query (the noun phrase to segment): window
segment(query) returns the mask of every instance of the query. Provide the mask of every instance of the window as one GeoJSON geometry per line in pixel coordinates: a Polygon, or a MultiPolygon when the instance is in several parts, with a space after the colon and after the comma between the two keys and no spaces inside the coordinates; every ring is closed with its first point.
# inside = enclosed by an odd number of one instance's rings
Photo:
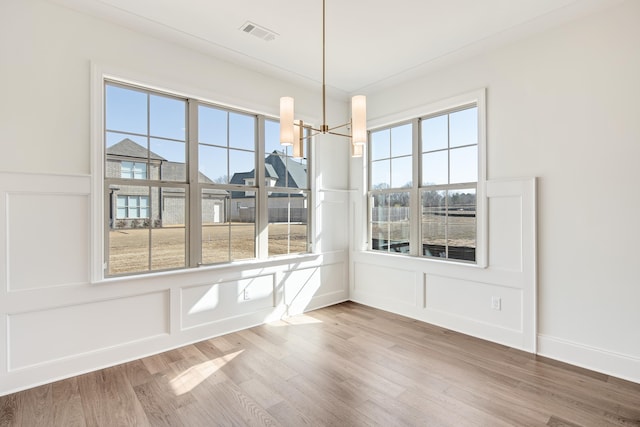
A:
{"type": "MultiPolygon", "coordinates": [[[[266,156],[263,171],[257,170],[258,157],[268,138],[263,137],[277,122],[256,114],[224,108],[200,101],[132,86],[113,81],[104,81],[104,178],[106,275],[111,276],[190,267],[308,251],[308,212],[306,208],[309,189],[306,173],[306,160],[292,160],[286,151],[274,153],[274,157],[284,160],[284,166],[266,156]],[[261,232],[271,236],[271,216],[266,213],[274,194],[265,190],[284,186],[278,197],[288,202],[277,203],[278,208],[286,207],[286,212],[276,218],[278,242],[258,237],[261,232]],[[269,226],[258,227],[261,209],[270,219],[269,226]],[[281,240],[286,241],[286,250],[276,248],[281,240]],[[258,247],[261,241],[268,242],[269,247],[258,247]]],[[[269,139],[268,146],[275,143],[269,139]]]]}
{"type": "Polygon", "coordinates": [[[484,207],[479,201],[479,184],[484,173],[480,159],[483,139],[479,117],[484,117],[482,95],[472,103],[460,103],[457,107],[440,109],[431,114],[415,118],[410,121],[369,131],[369,248],[374,251],[399,253],[431,258],[478,263],[478,241],[484,233],[478,214],[484,207]]]}
{"type": "Polygon", "coordinates": [[[147,164],[145,163],[123,161],[120,162],[121,172],[121,178],[130,179],[147,179],[147,164]]]}
{"type": "Polygon", "coordinates": [[[148,196],[133,196],[117,195],[117,219],[132,218],[149,218],[149,200],[148,196]]]}

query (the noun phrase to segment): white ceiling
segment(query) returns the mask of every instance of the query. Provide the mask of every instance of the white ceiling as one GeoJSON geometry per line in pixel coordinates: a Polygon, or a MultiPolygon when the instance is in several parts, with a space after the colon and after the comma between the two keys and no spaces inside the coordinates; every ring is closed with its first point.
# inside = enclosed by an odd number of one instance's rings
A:
{"type": "MultiPolygon", "coordinates": [[[[463,58],[610,6],[622,0],[330,0],[326,0],[326,85],[349,94],[401,81],[445,63],[463,58]]],[[[155,36],[175,42],[270,75],[316,84],[322,81],[322,0],[50,0],[155,36]],[[268,42],[243,32],[239,29],[248,20],[278,33],[276,39],[268,42]]]]}

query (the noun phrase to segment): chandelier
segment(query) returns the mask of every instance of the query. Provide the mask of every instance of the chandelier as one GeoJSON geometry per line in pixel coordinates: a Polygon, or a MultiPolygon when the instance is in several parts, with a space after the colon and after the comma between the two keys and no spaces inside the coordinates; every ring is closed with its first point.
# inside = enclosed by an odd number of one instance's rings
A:
{"type": "Polygon", "coordinates": [[[363,154],[363,148],[366,143],[367,136],[366,131],[366,97],[362,95],[353,96],[351,100],[351,118],[349,122],[336,126],[330,127],[326,121],[326,87],[325,76],[326,72],[325,59],[325,0],[322,1],[322,114],[323,118],[321,127],[316,128],[294,119],[294,99],[290,97],[280,97],[280,143],[284,146],[293,146],[293,157],[303,158],[303,144],[305,140],[319,134],[328,134],[346,137],[351,139],[351,156],[360,158],[363,154]],[[346,133],[338,132],[341,128],[346,128],[346,133]],[[304,129],[310,131],[305,135],[304,129]]]}

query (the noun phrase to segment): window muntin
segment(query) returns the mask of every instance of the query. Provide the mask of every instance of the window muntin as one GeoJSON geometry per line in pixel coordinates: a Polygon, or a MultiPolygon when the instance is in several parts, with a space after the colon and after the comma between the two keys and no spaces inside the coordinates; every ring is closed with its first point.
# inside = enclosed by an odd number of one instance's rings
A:
{"type": "MultiPolygon", "coordinates": [[[[133,274],[254,258],[260,253],[257,243],[259,208],[267,210],[267,198],[273,194],[265,189],[283,185],[284,199],[303,198],[305,209],[309,196],[309,180],[307,174],[307,159],[294,160],[286,150],[275,155],[283,160],[285,172],[280,180],[268,172],[261,183],[255,178],[259,123],[278,123],[255,115],[111,81],[105,81],[104,115],[105,213],[108,219],[105,225],[106,276],[133,274]],[[194,129],[190,140],[187,129],[194,129]],[[264,207],[260,203],[265,192],[264,207]]],[[[287,241],[287,251],[278,250],[276,254],[308,252],[308,209],[301,221],[294,202],[294,214],[288,216],[284,224],[285,233],[278,235],[287,241]]]]}
{"type": "Polygon", "coordinates": [[[420,124],[420,135],[422,143],[421,159],[422,167],[422,186],[478,182],[478,110],[476,105],[459,110],[421,119],[420,124]]]}
{"type": "Polygon", "coordinates": [[[479,144],[478,105],[472,104],[441,112],[370,132],[369,189],[369,248],[374,251],[395,252],[442,259],[475,262],[478,236],[477,197],[479,174],[479,144]],[[414,223],[411,215],[420,214],[414,223]],[[407,177],[419,178],[415,183],[407,177]],[[418,167],[418,174],[413,169],[414,165],[418,167]]]}
{"type": "Polygon", "coordinates": [[[257,138],[257,120],[255,116],[229,111],[208,105],[198,105],[199,175],[199,182],[211,182],[219,184],[226,184],[247,185],[244,174],[249,173],[255,169],[255,142],[257,138]]]}

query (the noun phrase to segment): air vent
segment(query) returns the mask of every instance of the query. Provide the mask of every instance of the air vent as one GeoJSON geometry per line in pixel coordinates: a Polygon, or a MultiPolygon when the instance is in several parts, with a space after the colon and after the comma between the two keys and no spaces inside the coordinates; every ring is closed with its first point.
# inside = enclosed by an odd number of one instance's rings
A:
{"type": "Polygon", "coordinates": [[[248,21],[239,28],[244,32],[250,34],[266,41],[271,41],[275,39],[278,34],[274,32],[256,24],[248,21]]]}

